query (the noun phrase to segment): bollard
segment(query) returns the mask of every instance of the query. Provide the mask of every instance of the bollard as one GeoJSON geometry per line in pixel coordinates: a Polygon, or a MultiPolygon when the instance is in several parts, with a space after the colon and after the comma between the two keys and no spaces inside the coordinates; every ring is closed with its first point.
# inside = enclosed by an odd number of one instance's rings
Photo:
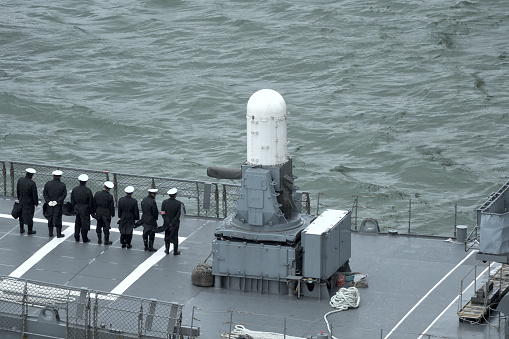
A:
{"type": "Polygon", "coordinates": [[[467,226],[465,225],[457,225],[456,228],[456,242],[461,244],[465,243],[467,236],[467,226]]]}

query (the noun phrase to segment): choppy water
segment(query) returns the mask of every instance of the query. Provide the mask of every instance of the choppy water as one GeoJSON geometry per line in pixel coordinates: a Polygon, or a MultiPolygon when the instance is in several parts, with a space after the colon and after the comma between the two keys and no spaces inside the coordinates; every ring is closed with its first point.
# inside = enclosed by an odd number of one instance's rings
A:
{"type": "Polygon", "coordinates": [[[2,3],[0,17],[0,160],[22,161],[202,180],[208,166],[238,167],[246,159],[245,110],[249,97],[260,88],[273,88],[285,98],[290,115],[288,123],[289,152],[294,161],[298,187],[318,194],[323,208],[352,208],[353,194],[366,195],[359,203],[373,208],[360,211],[360,216],[377,218],[382,226],[404,229],[408,226],[408,203],[412,198],[412,227],[421,233],[452,234],[454,203],[458,204],[458,224],[475,225],[475,209],[506,181],[509,146],[508,132],[509,8],[506,0],[470,1],[280,1],[167,1],[161,0],[33,1],[9,0],[2,3]]]}

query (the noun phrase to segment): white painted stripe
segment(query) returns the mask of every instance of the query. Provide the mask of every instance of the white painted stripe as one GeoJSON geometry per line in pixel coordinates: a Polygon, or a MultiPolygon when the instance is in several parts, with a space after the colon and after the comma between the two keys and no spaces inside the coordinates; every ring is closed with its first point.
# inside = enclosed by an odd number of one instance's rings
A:
{"type": "MultiPolygon", "coordinates": [[[[443,315],[451,306],[457,302],[460,296],[459,294],[455,299],[453,299],[449,305],[438,315],[435,319],[424,331],[417,339],[419,339],[423,338],[431,328],[443,315]]],[[[484,269],[462,292],[464,295],[467,290],[471,288],[475,281],[476,281],[484,275],[489,268],[496,264],[494,261],[492,264],[484,269]]]]}
{"type": "Polygon", "coordinates": [[[74,227],[69,227],[63,231],[64,237],[60,238],[54,237],[49,242],[36,252],[28,259],[21,265],[12,272],[9,276],[12,277],[19,278],[22,276],[30,269],[41,260],[50,252],[69,237],[74,234],[74,227]]]}
{"type": "MultiPolygon", "coordinates": [[[[50,241],[14,270],[9,276],[11,277],[20,278],[35,265],[54,249],[72,235],[74,235],[74,223],[68,222],[62,222],[62,226],[70,226],[61,233],[65,236],[61,238],[54,237],[50,241]]],[[[47,219],[33,218],[34,222],[38,222],[47,224],[47,219]]],[[[0,214],[0,217],[14,220],[10,214],[0,214]]],[[[156,233],[156,238],[164,238],[164,233],[156,233]]],[[[109,232],[119,232],[118,228],[111,228],[109,232]]],[[[142,235],[143,231],[133,231],[133,234],[142,235]]],[[[179,243],[187,238],[179,238],[179,243]]],[[[152,266],[149,266],[140,276],[148,270],[152,266]]],[[[96,226],[91,226],[91,230],[95,230],[96,226]]],[[[153,265],[157,263],[160,259],[151,264],[153,265]]],[[[127,286],[124,290],[128,288],[134,281],[127,286]]]]}
{"type": "MultiPolygon", "coordinates": [[[[111,291],[111,293],[118,294],[122,294],[134,283],[153,266],[162,259],[168,255],[164,253],[165,247],[163,246],[156,252],[148,258],[142,263],[132,272],[120,283],[111,291]]],[[[183,242],[187,238],[183,237],[179,237],[179,244],[183,242]]],[[[173,245],[170,245],[170,251],[173,251],[173,245]]]]}
{"type": "Polygon", "coordinates": [[[443,281],[459,267],[473,254],[477,252],[473,250],[460,262],[450,271],[431,289],[415,304],[412,308],[396,325],[387,335],[384,339],[385,339],[389,338],[392,334],[401,324],[426,298],[440,285],[443,281]]]}

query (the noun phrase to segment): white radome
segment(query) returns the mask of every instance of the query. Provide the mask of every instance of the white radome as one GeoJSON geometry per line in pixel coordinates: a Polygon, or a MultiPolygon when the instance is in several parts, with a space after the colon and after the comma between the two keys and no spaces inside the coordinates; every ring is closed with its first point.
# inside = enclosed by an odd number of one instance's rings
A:
{"type": "Polygon", "coordinates": [[[286,163],[289,159],[287,152],[287,125],[286,121],[288,115],[284,98],[276,91],[269,89],[263,89],[254,93],[250,98],[247,104],[247,163],[250,165],[275,166],[286,163]]]}

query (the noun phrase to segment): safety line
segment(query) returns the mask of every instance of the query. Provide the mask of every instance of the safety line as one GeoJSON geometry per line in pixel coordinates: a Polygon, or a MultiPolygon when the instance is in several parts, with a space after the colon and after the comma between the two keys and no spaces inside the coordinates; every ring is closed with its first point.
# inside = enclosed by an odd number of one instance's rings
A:
{"type": "Polygon", "coordinates": [[[415,304],[412,308],[395,326],[384,338],[385,339],[389,338],[389,337],[414,310],[436,289],[442,282],[460,266],[473,254],[477,252],[478,251],[472,251],[460,262],[451,270],[431,289],[415,304]]]}

